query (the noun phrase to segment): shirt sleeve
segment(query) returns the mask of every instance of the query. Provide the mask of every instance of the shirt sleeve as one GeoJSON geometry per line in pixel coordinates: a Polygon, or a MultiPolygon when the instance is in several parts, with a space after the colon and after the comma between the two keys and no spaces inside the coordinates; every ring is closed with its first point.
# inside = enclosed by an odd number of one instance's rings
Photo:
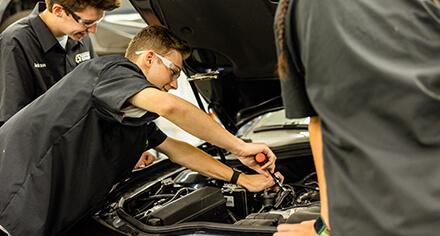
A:
{"type": "Polygon", "coordinates": [[[317,115],[308,97],[306,88],[305,73],[301,62],[299,46],[296,39],[298,38],[296,27],[296,23],[294,11],[295,11],[295,1],[291,1],[289,4],[288,12],[286,16],[286,24],[285,39],[286,45],[283,45],[282,51],[283,49],[286,53],[287,69],[287,78],[281,80],[281,89],[284,107],[285,107],[286,117],[291,118],[301,118],[313,116],[317,115]]]}
{"type": "Polygon", "coordinates": [[[102,70],[98,77],[98,81],[92,93],[94,104],[101,115],[108,117],[106,118],[114,119],[120,123],[136,125],[142,124],[158,117],[158,115],[154,113],[148,112],[140,118],[132,117],[126,117],[123,109],[131,104],[126,101],[139,92],[148,87],[155,87],[150,83],[149,83],[138,68],[133,64],[128,62],[118,63],[116,62],[102,70]]]}
{"type": "Polygon", "coordinates": [[[151,122],[147,127],[147,137],[146,150],[157,147],[159,145],[167,138],[167,135],[160,130],[154,122],[151,122]]]}
{"type": "Polygon", "coordinates": [[[1,42],[0,57],[0,122],[5,122],[22,108],[32,101],[35,97],[33,90],[34,85],[32,73],[27,62],[26,55],[20,46],[16,44],[14,40],[10,40],[6,46],[1,42]]]}
{"type": "Polygon", "coordinates": [[[304,81],[300,79],[292,76],[285,80],[281,80],[281,87],[283,103],[285,108],[286,117],[291,119],[296,118],[301,118],[313,116],[316,116],[316,113],[309,100],[305,88],[304,81]]]}

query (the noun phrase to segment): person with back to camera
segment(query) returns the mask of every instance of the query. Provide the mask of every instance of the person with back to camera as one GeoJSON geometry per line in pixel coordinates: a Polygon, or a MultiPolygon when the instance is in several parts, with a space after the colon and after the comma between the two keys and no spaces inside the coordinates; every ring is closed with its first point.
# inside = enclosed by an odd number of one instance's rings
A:
{"type": "Polygon", "coordinates": [[[0,224],[5,231],[13,235],[58,235],[69,230],[76,222],[98,210],[106,195],[115,183],[123,179],[130,173],[139,156],[145,149],[154,148],[168,156],[170,160],[207,176],[238,184],[253,192],[261,191],[275,183],[266,171],[274,171],[276,157],[266,144],[247,143],[232,135],[202,111],[190,103],[167,92],[177,88],[177,80],[182,68],[182,61],[190,55],[190,47],[163,26],[149,26],[134,36],[126,52],[126,56],[104,56],[82,63],[46,92],[7,121],[0,129],[0,205],[0,224]],[[237,156],[241,162],[259,173],[250,175],[237,172],[195,147],[166,136],[153,122],[158,116],[162,116],[197,137],[229,151],[237,156]],[[269,157],[268,163],[261,167],[254,161],[254,156],[261,152],[269,157]]]}
{"type": "Polygon", "coordinates": [[[440,5],[438,0],[395,0],[391,1],[373,0],[346,1],[342,0],[281,0],[279,4],[275,20],[275,34],[279,60],[279,70],[286,113],[289,118],[311,117],[310,130],[310,139],[321,191],[321,216],[316,221],[279,225],[275,236],[290,235],[380,235],[406,236],[423,235],[436,235],[440,230],[440,187],[438,183],[440,176],[440,85],[440,5]]]}

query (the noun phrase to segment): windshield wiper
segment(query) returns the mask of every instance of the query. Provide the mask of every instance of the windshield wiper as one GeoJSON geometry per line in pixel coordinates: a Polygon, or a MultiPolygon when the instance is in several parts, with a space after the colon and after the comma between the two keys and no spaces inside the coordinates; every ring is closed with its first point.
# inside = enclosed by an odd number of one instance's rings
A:
{"type": "Polygon", "coordinates": [[[308,124],[278,124],[276,125],[272,125],[262,126],[254,129],[253,132],[256,133],[260,132],[277,130],[290,129],[303,129],[307,130],[308,128],[308,124]]]}

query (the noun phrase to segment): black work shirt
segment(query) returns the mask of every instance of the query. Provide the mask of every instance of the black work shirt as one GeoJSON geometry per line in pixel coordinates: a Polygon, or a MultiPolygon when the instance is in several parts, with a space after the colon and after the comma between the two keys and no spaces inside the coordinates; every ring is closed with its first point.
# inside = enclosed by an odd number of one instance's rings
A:
{"type": "Polygon", "coordinates": [[[66,74],[71,71],[80,63],[96,56],[89,37],[84,37],[79,41],[75,41],[69,38],[65,50],[51,32],[47,26],[38,15],[38,7],[45,7],[40,2],[29,16],[22,19],[12,25],[0,34],[0,125],[29,103],[46,91],[66,74]]]}
{"type": "Polygon", "coordinates": [[[440,8],[430,0],[401,0],[397,1],[367,0],[350,1],[344,0],[295,0],[296,8],[288,18],[289,28],[287,37],[291,56],[297,47],[306,77],[292,76],[283,83],[286,107],[291,118],[318,115],[322,121],[324,165],[327,184],[332,235],[412,235],[437,235],[440,231],[440,15],[440,8]],[[296,38],[298,45],[291,45],[296,38]]]}
{"type": "Polygon", "coordinates": [[[121,56],[106,56],[91,60],[80,65],[41,96],[21,110],[4,124],[0,129],[0,224],[13,235],[58,235],[74,223],[82,216],[89,214],[96,209],[114,184],[130,173],[144,150],[158,145],[164,141],[166,137],[152,122],[158,115],[136,108],[141,112],[139,118],[127,115],[127,100],[145,88],[152,87],[137,66],[121,56]]]}

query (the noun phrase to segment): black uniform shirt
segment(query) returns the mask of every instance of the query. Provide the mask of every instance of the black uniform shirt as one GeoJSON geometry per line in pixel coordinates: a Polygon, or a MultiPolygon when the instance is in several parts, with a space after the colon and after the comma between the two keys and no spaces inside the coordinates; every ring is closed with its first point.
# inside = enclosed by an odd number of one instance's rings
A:
{"type": "Polygon", "coordinates": [[[28,17],[23,18],[6,29],[0,36],[0,125],[22,108],[43,93],[65,75],[72,70],[80,63],[96,56],[92,48],[91,42],[89,37],[85,37],[79,41],[75,41],[69,38],[65,50],[59,43],[47,26],[38,15],[38,7],[45,7],[41,2],[28,17]]]}
{"type": "Polygon", "coordinates": [[[440,8],[430,0],[401,0],[395,1],[373,0],[295,0],[296,10],[291,10],[287,39],[290,55],[295,55],[296,47],[306,77],[293,76],[283,83],[286,105],[292,118],[318,114],[321,120],[323,136],[324,167],[327,181],[332,235],[412,235],[438,235],[440,230],[440,8]]]}
{"type": "Polygon", "coordinates": [[[158,115],[138,109],[146,113],[138,118],[128,117],[124,111],[127,106],[127,99],[147,87],[152,87],[137,66],[121,56],[104,56],[81,64],[41,96],[20,111],[0,128],[0,224],[13,235],[58,235],[78,220],[80,217],[94,212],[114,184],[130,173],[143,151],[148,140],[148,148],[155,147],[164,141],[166,137],[152,122],[158,115]]]}

